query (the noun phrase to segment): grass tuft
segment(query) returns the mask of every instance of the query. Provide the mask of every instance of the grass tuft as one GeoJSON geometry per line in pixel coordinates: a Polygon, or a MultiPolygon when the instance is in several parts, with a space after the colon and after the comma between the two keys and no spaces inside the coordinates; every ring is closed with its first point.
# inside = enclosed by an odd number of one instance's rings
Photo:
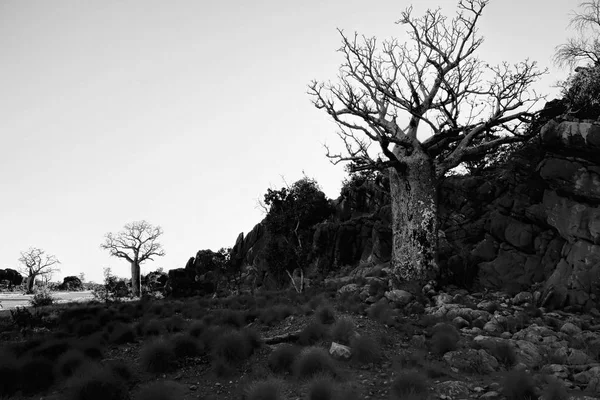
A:
{"type": "Polygon", "coordinates": [[[352,319],[348,317],[342,317],[336,321],[332,328],[332,336],[333,340],[341,344],[349,345],[351,340],[355,333],[355,327],[354,323],[352,319]]]}
{"type": "Polygon", "coordinates": [[[398,400],[407,398],[414,399],[427,399],[429,390],[427,377],[415,370],[406,370],[401,372],[392,383],[391,390],[391,399],[398,400]]]}
{"type": "Polygon", "coordinates": [[[517,356],[515,351],[513,347],[510,343],[506,342],[498,342],[491,350],[491,354],[508,370],[517,363],[517,356]]]}
{"type": "Polygon", "coordinates": [[[282,384],[280,381],[273,379],[269,379],[265,380],[252,383],[245,391],[244,396],[243,395],[244,400],[278,400],[282,399],[282,384]]]}
{"type": "Polygon", "coordinates": [[[357,337],[353,337],[350,342],[350,346],[352,350],[352,360],[360,364],[366,364],[379,361],[381,358],[381,349],[378,342],[372,338],[368,336],[361,336],[357,337]]]}
{"type": "Polygon", "coordinates": [[[336,319],[335,314],[333,307],[329,304],[326,303],[321,305],[316,309],[315,313],[315,317],[318,322],[322,324],[328,325],[334,323],[336,319]]]}
{"type": "Polygon", "coordinates": [[[115,325],[109,337],[109,342],[115,344],[121,344],[130,343],[134,342],[136,338],[135,331],[131,325],[123,323],[118,323],[120,324],[115,325]]]}
{"type": "Polygon", "coordinates": [[[450,351],[453,351],[457,349],[460,338],[460,334],[456,328],[452,325],[444,323],[440,323],[433,327],[433,334],[431,340],[431,347],[433,352],[437,354],[442,355],[450,351]]]}
{"type": "Polygon", "coordinates": [[[87,359],[85,355],[79,350],[71,349],[62,355],[58,360],[56,366],[56,376],[64,379],[69,378],[85,363],[87,359]]]}
{"type": "Polygon", "coordinates": [[[294,366],[296,376],[301,379],[308,379],[320,374],[334,376],[338,375],[333,361],[325,349],[318,347],[308,347],[302,351],[298,357],[294,366]]]}
{"type": "Polygon", "coordinates": [[[293,371],[294,362],[300,353],[301,349],[297,346],[288,344],[282,344],[277,347],[268,357],[268,363],[269,367],[273,372],[278,373],[287,373],[291,374],[293,371]]]}
{"type": "Polygon", "coordinates": [[[29,395],[35,394],[46,390],[52,386],[55,382],[54,366],[52,362],[46,359],[38,357],[27,357],[21,361],[19,370],[20,382],[20,387],[24,394],[29,395]]]}
{"type": "Polygon", "coordinates": [[[69,388],[67,396],[67,400],[129,400],[129,392],[124,382],[117,377],[110,371],[98,365],[88,366],[74,376],[69,383],[69,388]]]}
{"type": "Polygon", "coordinates": [[[336,397],[336,386],[330,377],[325,376],[314,379],[309,385],[308,389],[308,393],[307,400],[334,400],[336,397]]]}
{"type": "Polygon", "coordinates": [[[170,343],[163,340],[154,340],[144,345],[140,351],[140,364],[142,369],[147,372],[154,373],[162,373],[167,372],[172,369],[175,356],[174,350],[170,343]]]}
{"type": "Polygon", "coordinates": [[[237,364],[245,360],[252,354],[253,349],[247,335],[240,331],[226,331],[215,339],[213,351],[215,359],[220,359],[230,364],[237,364]]]}
{"type": "Polygon", "coordinates": [[[327,333],[327,327],[323,324],[316,321],[312,321],[300,332],[299,337],[299,343],[305,346],[314,345],[325,337],[327,333]]]}
{"type": "Polygon", "coordinates": [[[506,400],[533,400],[538,398],[536,392],[536,387],[532,378],[526,371],[509,371],[505,376],[502,387],[502,393],[506,398],[506,400]]]}
{"type": "Polygon", "coordinates": [[[179,333],[170,338],[170,342],[176,357],[180,358],[183,357],[192,357],[196,356],[200,354],[201,348],[199,340],[188,333],[179,333]]]}
{"type": "Polygon", "coordinates": [[[3,377],[0,380],[0,398],[9,397],[15,393],[18,389],[19,373],[19,365],[16,357],[12,352],[5,349],[0,349],[0,377],[3,377]]]}

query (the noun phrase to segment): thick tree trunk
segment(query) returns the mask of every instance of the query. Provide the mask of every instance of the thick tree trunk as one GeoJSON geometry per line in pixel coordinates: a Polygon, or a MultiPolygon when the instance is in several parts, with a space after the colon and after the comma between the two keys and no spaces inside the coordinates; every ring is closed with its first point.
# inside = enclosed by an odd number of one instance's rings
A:
{"type": "Polygon", "coordinates": [[[131,263],[131,282],[132,292],[133,296],[139,297],[141,295],[141,291],[140,266],[139,262],[137,260],[133,260],[131,263]]]}
{"type": "Polygon", "coordinates": [[[390,180],[392,215],[393,247],[392,254],[392,266],[396,276],[400,281],[423,282],[436,277],[438,273],[437,256],[438,232],[437,209],[437,189],[434,166],[430,157],[421,151],[415,150],[412,155],[399,157],[406,165],[406,170],[398,172],[395,168],[390,169],[390,180]]]}
{"type": "Polygon", "coordinates": [[[33,289],[35,281],[35,276],[29,276],[27,280],[27,293],[33,293],[33,289]]]}

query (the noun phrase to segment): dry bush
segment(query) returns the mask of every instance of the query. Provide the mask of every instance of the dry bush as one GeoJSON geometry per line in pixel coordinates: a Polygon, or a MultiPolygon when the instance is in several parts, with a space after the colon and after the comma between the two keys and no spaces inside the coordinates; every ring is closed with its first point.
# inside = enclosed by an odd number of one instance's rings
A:
{"type": "Polygon", "coordinates": [[[326,336],[328,328],[322,323],[316,321],[312,321],[300,332],[299,337],[299,343],[305,346],[312,345],[318,342],[326,336]]]}
{"type": "Polygon", "coordinates": [[[288,344],[282,344],[277,347],[269,356],[268,361],[269,368],[276,373],[292,373],[294,364],[296,359],[299,355],[301,351],[301,348],[297,346],[288,344]]]}
{"type": "Polygon", "coordinates": [[[264,380],[252,383],[244,392],[243,400],[278,400],[283,399],[282,392],[282,384],[280,381],[273,379],[264,380]]]}
{"type": "Polygon", "coordinates": [[[400,372],[398,376],[393,380],[391,388],[391,398],[394,400],[399,400],[407,398],[414,399],[427,399],[429,394],[428,379],[421,373],[414,370],[406,370],[400,372]]]}
{"type": "Polygon", "coordinates": [[[142,370],[152,373],[162,373],[170,371],[173,367],[173,363],[175,359],[175,354],[171,343],[159,339],[144,344],[140,351],[140,360],[139,360],[142,370]]]}
{"type": "Polygon", "coordinates": [[[535,384],[530,374],[524,371],[509,371],[505,377],[502,386],[502,393],[506,398],[506,400],[534,400],[538,398],[535,384]]]}
{"type": "Polygon", "coordinates": [[[381,358],[381,350],[379,344],[375,340],[368,336],[361,336],[357,337],[353,337],[350,342],[350,346],[352,350],[352,360],[360,364],[366,364],[379,361],[381,358]]]}
{"type": "Polygon", "coordinates": [[[350,344],[351,339],[355,333],[355,327],[354,323],[352,319],[348,317],[342,317],[335,322],[332,328],[331,332],[333,340],[339,343],[346,345],[350,344]]]}
{"type": "Polygon", "coordinates": [[[128,389],[124,382],[117,377],[109,370],[98,365],[86,365],[86,368],[81,369],[68,383],[67,400],[130,400],[128,389]]]}
{"type": "Polygon", "coordinates": [[[325,375],[336,376],[337,372],[333,361],[325,349],[318,347],[310,347],[303,350],[297,358],[294,368],[296,376],[301,379],[311,378],[317,375],[325,375]]]}
{"type": "Polygon", "coordinates": [[[326,303],[321,305],[316,309],[315,313],[315,317],[318,322],[322,324],[328,325],[334,323],[336,319],[335,314],[333,307],[330,304],[326,303]]]}

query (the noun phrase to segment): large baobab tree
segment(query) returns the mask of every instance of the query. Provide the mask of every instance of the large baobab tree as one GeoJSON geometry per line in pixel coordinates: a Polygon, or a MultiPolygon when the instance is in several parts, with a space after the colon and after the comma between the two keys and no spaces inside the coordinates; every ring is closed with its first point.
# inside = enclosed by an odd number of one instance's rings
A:
{"type": "Polygon", "coordinates": [[[19,268],[27,280],[27,292],[29,293],[33,292],[34,283],[37,277],[50,275],[59,270],[57,266],[61,262],[53,255],[47,254],[44,250],[34,247],[30,247],[27,251],[21,252],[21,256],[18,261],[23,265],[19,268]]]}
{"type": "Polygon", "coordinates": [[[111,256],[115,256],[127,260],[131,266],[131,281],[132,291],[134,296],[140,296],[141,292],[141,286],[140,265],[147,260],[154,260],[153,257],[158,256],[164,256],[165,254],[161,244],[156,241],[163,233],[162,227],[154,226],[145,221],[136,221],[125,225],[123,230],[116,234],[112,233],[106,234],[104,243],[101,244],[101,248],[108,250],[111,256]]]}
{"type": "Polygon", "coordinates": [[[405,9],[397,23],[407,28],[407,42],[392,39],[378,43],[376,38],[348,36],[341,30],[343,60],[336,83],[313,81],[309,86],[309,92],[316,107],[328,113],[339,127],[338,135],[344,144],[344,153],[332,154],[327,148],[327,155],[334,163],[349,162],[352,170],[376,169],[389,171],[392,203],[393,254],[392,260],[395,276],[402,281],[424,281],[439,273],[436,258],[438,237],[437,204],[437,187],[447,172],[464,162],[482,157],[502,145],[526,140],[532,135],[527,128],[536,114],[530,111],[540,98],[530,86],[546,71],[540,71],[534,62],[527,60],[511,65],[506,62],[495,66],[487,64],[475,55],[484,40],[476,31],[488,0],[463,0],[458,3],[458,12],[453,19],[446,18],[439,9],[429,10],[421,17],[413,16],[412,8],[405,9]]]}
{"type": "Polygon", "coordinates": [[[600,0],[586,0],[579,3],[580,12],[574,11],[569,25],[574,28],[578,32],[579,36],[568,39],[566,43],[557,46],[555,56],[555,60],[559,65],[573,67],[580,63],[595,65],[600,65],[600,0]]]}

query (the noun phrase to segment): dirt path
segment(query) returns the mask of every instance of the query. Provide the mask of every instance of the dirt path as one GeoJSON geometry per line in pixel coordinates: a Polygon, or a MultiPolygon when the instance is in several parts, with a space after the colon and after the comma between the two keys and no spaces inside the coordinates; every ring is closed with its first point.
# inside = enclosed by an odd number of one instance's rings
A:
{"type": "MultiPolygon", "coordinates": [[[[20,293],[0,293],[0,308],[6,310],[29,305],[33,295],[28,295],[20,293]]],[[[55,297],[59,303],[87,301],[93,299],[92,291],[82,291],[80,292],[52,292],[53,297],[55,297]]]]}

